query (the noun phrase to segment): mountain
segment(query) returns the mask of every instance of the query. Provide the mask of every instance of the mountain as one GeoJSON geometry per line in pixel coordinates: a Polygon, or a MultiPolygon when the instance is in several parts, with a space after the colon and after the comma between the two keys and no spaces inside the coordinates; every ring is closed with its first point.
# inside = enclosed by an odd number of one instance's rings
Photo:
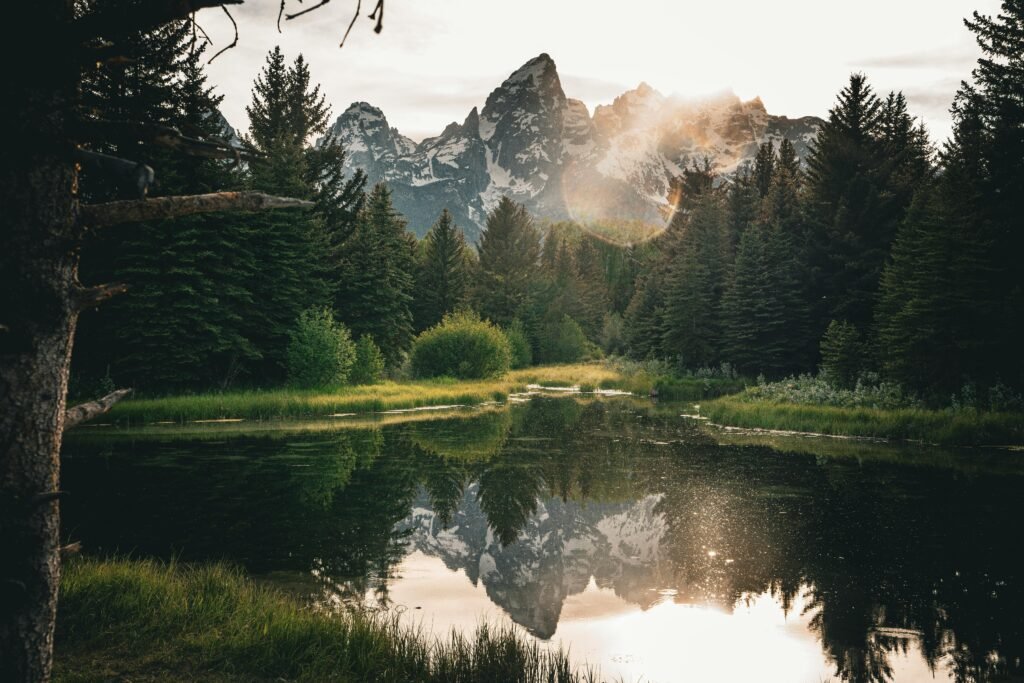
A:
{"type": "Polygon", "coordinates": [[[540,638],[548,639],[555,633],[565,599],[585,590],[592,579],[602,588],[611,588],[621,597],[646,609],[660,598],[651,587],[667,583],[667,578],[659,575],[662,563],[661,541],[666,529],[664,517],[656,508],[662,496],[653,494],[631,502],[612,503],[564,501],[557,498],[536,501],[536,507],[512,544],[501,546],[478,502],[479,486],[474,483],[466,488],[462,502],[446,528],[431,509],[429,495],[421,489],[409,516],[397,525],[397,530],[407,537],[410,548],[441,559],[450,570],[462,570],[474,585],[482,583],[490,600],[504,610],[512,620],[540,638]]]}
{"type": "Polygon", "coordinates": [[[593,221],[623,219],[661,221],[666,214],[669,182],[691,163],[709,156],[720,174],[728,176],[750,164],[760,143],[790,138],[803,158],[822,121],[814,116],[794,119],[768,114],[759,97],[744,103],[732,92],[697,100],[666,97],[645,83],[590,112],[583,102],[565,96],[554,61],[544,53],[521,66],[488,96],[482,109],[473,108],[462,123],[451,122],[440,135],[416,143],[390,127],[382,111],[364,102],[354,103],[339,117],[320,143],[335,138],[347,148],[349,170],[363,168],[372,184],[383,180],[391,186],[395,207],[409,219],[411,229],[422,236],[444,207],[450,209],[469,238],[477,237],[489,212],[505,194],[524,204],[539,219],[593,221]]]}

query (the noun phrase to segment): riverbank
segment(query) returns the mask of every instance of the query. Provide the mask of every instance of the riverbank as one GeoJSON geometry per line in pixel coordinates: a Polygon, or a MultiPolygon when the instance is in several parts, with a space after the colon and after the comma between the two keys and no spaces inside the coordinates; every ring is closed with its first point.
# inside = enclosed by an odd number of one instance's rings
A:
{"type": "Polygon", "coordinates": [[[1024,444],[1024,413],[986,412],[972,409],[956,410],[932,410],[921,408],[880,408],[859,406],[849,407],[796,403],[760,398],[749,391],[700,403],[699,415],[718,425],[754,429],[780,430],[838,436],[879,438],[890,440],[904,440],[943,445],[969,446],[992,445],[1004,446],[1024,444]]]}
{"type": "Polygon", "coordinates": [[[626,372],[610,362],[532,367],[514,371],[494,380],[458,381],[449,379],[415,380],[346,387],[328,391],[307,391],[284,389],[207,393],[161,397],[130,398],[116,405],[99,423],[133,426],[146,424],[228,420],[260,421],[264,420],[321,418],[346,415],[359,415],[422,408],[478,405],[506,401],[510,395],[526,392],[532,387],[563,388],[573,387],[584,393],[601,389],[624,391],[648,397],[653,391],[663,398],[674,400],[697,400],[741,389],[743,385],[733,380],[728,381],[691,378],[676,379],[643,372],[626,372]]]}
{"type": "Polygon", "coordinates": [[[260,587],[235,570],[219,565],[192,567],[141,560],[76,560],[64,567],[57,627],[54,681],[65,683],[106,680],[160,681],[351,681],[464,683],[494,681],[581,683],[598,679],[590,671],[575,671],[564,652],[540,647],[509,628],[481,627],[470,637],[456,635],[442,643],[384,616],[327,614],[308,609],[280,593],[260,587]]]}

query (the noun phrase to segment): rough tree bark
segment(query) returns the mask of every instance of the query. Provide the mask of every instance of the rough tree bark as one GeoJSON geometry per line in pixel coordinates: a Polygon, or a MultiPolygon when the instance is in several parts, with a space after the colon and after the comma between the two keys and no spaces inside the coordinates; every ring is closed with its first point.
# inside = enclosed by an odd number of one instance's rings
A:
{"type": "MultiPolygon", "coordinates": [[[[50,680],[61,553],[74,553],[78,545],[59,546],[59,454],[64,427],[100,414],[124,394],[120,392],[67,411],[66,396],[72,342],[79,312],[125,290],[121,284],[82,287],[77,278],[79,247],[89,221],[99,224],[227,210],[259,210],[310,205],[304,202],[249,193],[228,193],[78,207],[75,199],[77,187],[76,138],[82,134],[83,122],[75,120],[83,42],[96,37],[115,38],[185,18],[201,8],[239,4],[245,0],[145,0],[124,11],[108,10],[74,21],[73,0],[33,0],[19,4],[18,27],[6,42],[5,95],[9,105],[4,111],[5,148],[0,158],[0,683],[45,682],[50,680]]],[[[185,138],[173,130],[156,131],[153,143],[212,158],[238,158],[249,152],[224,149],[224,145],[185,138]]]]}
{"type": "MultiPolygon", "coordinates": [[[[72,0],[34,0],[21,8],[31,35],[24,36],[24,54],[32,54],[30,42],[48,40],[47,58],[33,61],[31,68],[9,68],[10,84],[4,94],[15,107],[8,110],[5,134],[10,136],[0,168],[0,682],[9,683],[50,680],[58,585],[60,580],[59,453],[66,419],[76,420],[97,414],[114,402],[110,398],[67,412],[66,395],[72,342],[79,311],[123,290],[119,284],[84,288],[77,279],[79,244],[84,232],[78,216],[99,222],[137,219],[147,215],[172,215],[220,210],[254,210],[306,204],[244,193],[196,200],[155,200],[152,205],[129,202],[78,208],[75,201],[76,184],[74,116],[79,81],[78,44],[73,40],[54,41],[52,37],[72,34],[72,0]]],[[[156,2],[147,4],[195,8],[212,4],[209,0],[156,2]]],[[[182,17],[154,11],[161,19],[182,17]]]]}
{"type": "MultiPolygon", "coordinates": [[[[0,219],[2,227],[0,254],[0,407],[0,665],[0,681],[45,681],[49,679],[60,562],[58,498],[44,495],[58,489],[58,458],[63,428],[70,349],[77,316],[71,297],[78,278],[73,199],[76,177],[73,162],[73,145],[67,131],[79,81],[76,63],[68,44],[51,44],[46,60],[34,60],[33,68],[10,68],[11,83],[5,94],[16,107],[8,110],[10,140],[0,172],[0,219]]],[[[72,18],[72,0],[36,0],[21,7],[31,26],[61,30],[72,18]]]]}

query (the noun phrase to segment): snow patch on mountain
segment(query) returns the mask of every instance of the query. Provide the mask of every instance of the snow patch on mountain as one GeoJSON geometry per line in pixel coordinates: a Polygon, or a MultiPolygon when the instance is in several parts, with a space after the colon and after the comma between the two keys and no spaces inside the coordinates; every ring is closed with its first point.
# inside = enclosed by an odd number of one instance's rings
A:
{"type": "Polygon", "coordinates": [[[422,236],[443,208],[448,208],[471,240],[483,229],[487,214],[505,194],[524,205],[539,218],[549,220],[623,218],[654,220],[664,214],[670,182],[688,166],[709,157],[719,173],[728,176],[749,167],[760,143],[790,139],[803,159],[822,122],[815,117],[791,118],[770,115],[759,97],[744,103],[731,91],[694,101],[665,96],[645,83],[594,109],[592,116],[583,102],[565,96],[554,61],[545,53],[525,63],[489,94],[482,109],[473,108],[462,124],[450,123],[439,136],[416,143],[390,127],[382,111],[364,102],[355,102],[340,116],[320,144],[335,138],[346,148],[348,170],[363,169],[371,184],[383,181],[391,187],[396,208],[406,216],[413,231],[422,236]]]}

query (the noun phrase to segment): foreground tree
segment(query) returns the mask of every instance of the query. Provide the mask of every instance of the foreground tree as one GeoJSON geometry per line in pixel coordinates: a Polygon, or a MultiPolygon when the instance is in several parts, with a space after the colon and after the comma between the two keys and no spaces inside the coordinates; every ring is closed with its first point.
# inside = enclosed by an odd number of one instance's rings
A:
{"type": "Polygon", "coordinates": [[[453,312],[467,300],[470,274],[471,255],[462,232],[455,223],[450,212],[445,208],[420,245],[416,272],[416,329],[422,331],[437,324],[449,313],[453,312]]]}
{"type": "Polygon", "coordinates": [[[77,195],[78,165],[86,156],[104,165],[142,197],[154,174],[150,168],[128,160],[96,158],[85,151],[112,130],[124,127],[176,150],[207,156],[237,158],[238,153],[215,141],[191,139],[176,131],[127,122],[84,120],[78,107],[81,69],[119,56],[126,40],[210,6],[240,4],[242,0],[154,0],[127,4],[111,1],[92,12],[76,15],[74,0],[36,0],[19,8],[23,30],[14,32],[9,43],[12,54],[29,55],[46,45],[46,59],[34,60],[31,68],[11,69],[4,92],[16,105],[6,116],[6,130],[11,137],[0,170],[0,211],[3,215],[0,264],[0,548],[0,681],[46,681],[50,678],[57,591],[60,575],[58,461],[62,431],[105,411],[127,392],[123,390],[67,411],[66,398],[73,335],[80,312],[125,290],[120,284],[85,286],[77,279],[80,247],[93,231],[111,225],[219,211],[261,210],[304,205],[300,202],[256,193],[227,192],[82,205],[77,195]]]}
{"type": "Polygon", "coordinates": [[[487,217],[487,228],[481,238],[479,246],[479,279],[474,298],[481,315],[499,325],[508,326],[516,316],[518,310],[527,300],[531,285],[537,278],[540,253],[540,236],[525,208],[503,196],[498,205],[487,217]]]}

